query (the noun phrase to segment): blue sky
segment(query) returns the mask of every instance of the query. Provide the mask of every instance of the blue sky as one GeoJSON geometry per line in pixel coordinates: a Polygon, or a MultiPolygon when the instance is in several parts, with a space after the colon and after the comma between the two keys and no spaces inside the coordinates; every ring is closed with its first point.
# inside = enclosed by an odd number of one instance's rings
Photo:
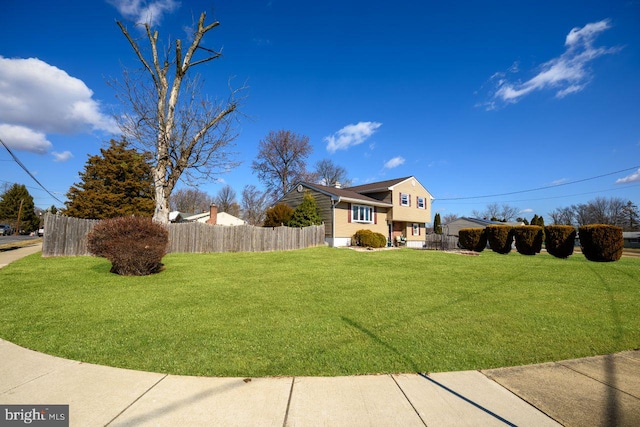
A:
{"type": "MultiPolygon", "coordinates": [[[[227,182],[239,195],[246,184],[262,186],[250,169],[260,141],[272,130],[286,129],[309,137],[314,150],[308,166],[326,157],[346,168],[354,184],[414,175],[434,195],[433,213],[467,215],[492,203],[515,205],[527,219],[536,214],[545,216],[555,208],[586,202],[597,197],[618,197],[640,204],[640,1],[465,1],[461,2],[421,1],[378,2],[364,1],[136,1],[112,0],[4,1],[0,27],[0,137],[29,170],[50,191],[62,201],[90,155],[97,153],[117,130],[111,118],[121,108],[107,80],[121,77],[123,67],[139,67],[134,54],[115,22],[127,22],[130,29],[150,9],[161,39],[186,38],[185,30],[203,11],[222,24],[207,35],[205,46],[223,50],[223,58],[197,68],[205,80],[205,92],[212,97],[227,97],[229,77],[234,87],[248,85],[235,149],[243,165],[198,188],[213,195],[227,182]]],[[[38,207],[62,205],[41,189],[0,146],[0,184],[17,182],[27,185],[38,207]]]]}

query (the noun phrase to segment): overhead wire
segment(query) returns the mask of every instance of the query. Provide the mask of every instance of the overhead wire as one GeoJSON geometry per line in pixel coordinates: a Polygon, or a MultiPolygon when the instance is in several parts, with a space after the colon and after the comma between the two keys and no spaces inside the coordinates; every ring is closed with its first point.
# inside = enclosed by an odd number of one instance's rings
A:
{"type": "Polygon", "coordinates": [[[564,182],[556,184],[529,189],[497,194],[476,196],[445,198],[436,198],[437,201],[449,201],[466,200],[499,197],[530,192],[537,191],[575,184],[609,176],[636,169],[640,169],[640,166],[634,166],[629,168],[628,168],[592,177],[582,179],[573,181],[564,182]]]}
{"type": "Polygon", "coordinates": [[[5,148],[14,160],[33,180],[48,194],[54,199],[60,203],[65,204],[59,199],[52,193],[41,183],[39,181],[17,157],[5,143],[0,137],[0,142],[5,148]]]}

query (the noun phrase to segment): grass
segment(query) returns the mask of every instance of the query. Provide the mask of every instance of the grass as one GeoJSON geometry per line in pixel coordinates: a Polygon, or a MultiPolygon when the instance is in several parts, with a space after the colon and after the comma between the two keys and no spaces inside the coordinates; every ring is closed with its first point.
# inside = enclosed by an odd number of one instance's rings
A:
{"type": "Polygon", "coordinates": [[[485,251],[478,257],[405,249],[396,251],[362,252],[322,247],[299,251],[266,253],[176,254],[165,256],[166,271],[150,277],[121,277],[109,273],[110,262],[97,258],[41,258],[37,253],[0,270],[0,337],[20,345],[50,354],[86,362],[173,374],[224,376],[337,375],[400,372],[433,372],[510,366],[610,353],[640,347],[640,259],[624,258],[614,263],[591,263],[578,254],[564,261],[543,253],[530,257],[517,254],[501,255],[485,251]]]}

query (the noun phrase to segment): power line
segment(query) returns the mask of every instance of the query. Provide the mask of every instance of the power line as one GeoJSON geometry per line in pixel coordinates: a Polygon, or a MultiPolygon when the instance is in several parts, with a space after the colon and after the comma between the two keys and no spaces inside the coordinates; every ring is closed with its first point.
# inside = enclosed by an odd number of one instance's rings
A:
{"type": "MultiPolygon", "coordinates": [[[[557,199],[561,199],[578,196],[593,194],[599,194],[607,192],[615,191],[638,187],[640,186],[640,183],[635,185],[626,185],[623,187],[612,188],[593,191],[556,196],[546,197],[527,199],[503,200],[502,203],[524,202],[535,201],[548,200],[557,199]]],[[[453,202],[453,204],[474,204],[478,202],[453,202]]],[[[437,199],[440,200],[445,200],[443,199],[437,199]]]]}
{"type": "Polygon", "coordinates": [[[14,160],[32,179],[46,192],[53,198],[60,203],[64,205],[64,203],[43,186],[35,177],[26,167],[15,155],[10,149],[4,142],[0,137],[0,142],[5,148],[9,153],[14,160]]]}
{"type": "Polygon", "coordinates": [[[640,166],[635,166],[630,168],[625,169],[596,176],[578,180],[566,182],[558,184],[546,186],[530,189],[497,194],[478,196],[460,197],[452,198],[448,198],[434,199],[440,201],[446,201],[465,200],[485,198],[499,197],[508,195],[519,194],[529,192],[537,191],[569,185],[588,181],[632,170],[639,169],[640,166]]]}

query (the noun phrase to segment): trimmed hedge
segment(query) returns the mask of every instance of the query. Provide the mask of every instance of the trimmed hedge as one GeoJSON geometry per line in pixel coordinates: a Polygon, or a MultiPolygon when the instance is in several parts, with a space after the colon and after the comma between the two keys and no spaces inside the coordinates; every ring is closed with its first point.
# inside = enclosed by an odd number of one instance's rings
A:
{"type": "Polygon", "coordinates": [[[484,228],[465,228],[459,230],[459,242],[461,247],[465,249],[477,252],[481,252],[485,249],[487,244],[487,240],[486,233],[484,228]]]}
{"type": "Polygon", "coordinates": [[[548,253],[557,258],[567,258],[573,254],[575,244],[576,230],[573,226],[565,225],[550,225],[545,227],[545,246],[548,253]]]}
{"type": "Polygon", "coordinates": [[[611,225],[599,224],[593,224],[579,227],[579,235],[582,252],[587,259],[591,261],[606,262],[616,261],[621,258],[624,246],[623,231],[621,227],[611,225]]]}
{"type": "Polygon", "coordinates": [[[502,254],[507,254],[511,251],[513,240],[513,234],[512,227],[507,225],[489,225],[484,229],[491,249],[495,252],[502,254]]]}
{"type": "Polygon", "coordinates": [[[513,232],[516,248],[518,252],[524,255],[534,255],[541,251],[543,240],[543,229],[541,226],[533,225],[526,225],[522,226],[514,227],[513,232]]]}
{"type": "Polygon", "coordinates": [[[160,272],[163,267],[161,260],[166,253],[168,242],[168,229],[159,223],[153,222],[151,218],[133,217],[120,217],[100,221],[88,235],[88,248],[91,253],[97,256],[106,258],[112,263],[111,272],[119,275],[136,276],[144,276],[160,272]]]}
{"type": "Polygon", "coordinates": [[[382,234],[367,229],[363,229],[356,232],[353,237],[353,243],[357,246],[369,247],[374,248],[379,248],[386,247],[387,243],[387,238],[382,234]]]}

